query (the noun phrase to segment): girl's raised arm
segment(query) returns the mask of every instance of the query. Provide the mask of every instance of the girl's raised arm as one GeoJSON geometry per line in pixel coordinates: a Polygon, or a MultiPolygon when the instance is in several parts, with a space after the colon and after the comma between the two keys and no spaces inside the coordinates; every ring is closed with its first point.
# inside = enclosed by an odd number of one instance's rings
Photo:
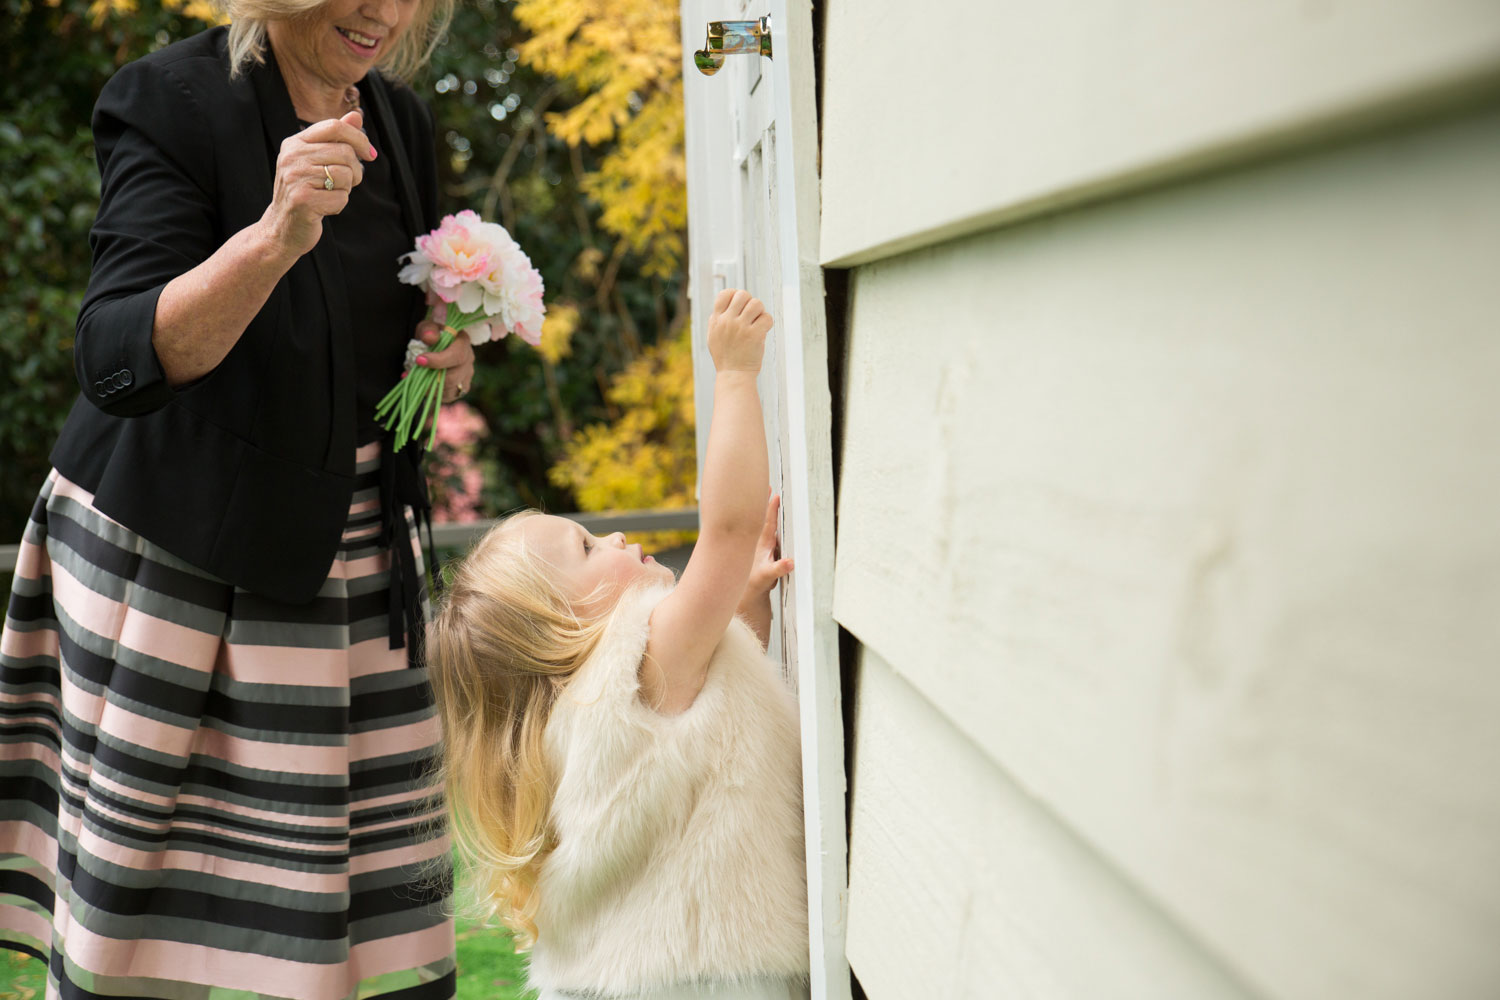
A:
{"type": "Polygon", "coordinates": [[[641,676],[642,696],[658,711],[674,715],[690,707],[703,685],[709,660],[735,613],[747,582],[765,517],[768,464],[757,384],[766,335],[774,322],[762,303],[742,290],[725,289],[717,295],[709,323],[708,346],[716,368],[713,412],[700,489],[700,530],[692,555],[676,588],[654,609],[641,676]]]}

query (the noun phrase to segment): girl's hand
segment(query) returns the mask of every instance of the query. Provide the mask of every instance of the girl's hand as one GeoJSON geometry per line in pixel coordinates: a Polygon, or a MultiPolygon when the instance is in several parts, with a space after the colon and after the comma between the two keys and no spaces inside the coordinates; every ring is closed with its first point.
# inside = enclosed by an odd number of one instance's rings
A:
{"type": "Polygon", "coordinates": [[[763,650],[768,645],[771,621],[770,591],[778,581],[789,574],[794,568],[792,559],[780,557],[779,534],[777,529],[780,498],[773,493],[768,500],[764,525],[755,549],[751,570],[737,610],[737,615],[748,622],[759,639],[763,650]]]}
{"type": "Polygon", "coordinates": [[[362,115],[357,109],[340,118],[321,121],[282,141],[275,168],[273,197],[261,220],[274,247],[288,256],[299,257],[311,250],[321,237],[323,217],[338,214],[346,207],[351,189],[362,181],[365,163],[374,160],[376,152],[361,129],[362,115]]]}
{"type": "Polygon", "coordinates": [[[779,580],[788,575],[794,568],[792,558],[781,558],[778,525],[780,497],[774,493],[768,498],[765,521],[755,551],[751,570],[742,599],[742,605],[752,600],[766,597],[779,580]]]}
{"type": "MultiPolygon", "coordinates": [[[[443,403],[451,403],[465,395],[472,386],[475,355],[467,331],[460,331],[447,348],[439,352],[424,353],[415,360],[415,365],[446,371],[443,393],[443,403]]],[[[440,338],[441,326],[428,318],[417,325],[417,338],[430,347],[435,345],[440,338]]]]}
{"type": "Polygon", "coordinates": [[[743,290],[723,289],[716,297],[709,323],[707,342],[717,372],[736,371],[758,373],[761,366],[766,335],[773,325],[773,319],[760,301],[743,290]]]}

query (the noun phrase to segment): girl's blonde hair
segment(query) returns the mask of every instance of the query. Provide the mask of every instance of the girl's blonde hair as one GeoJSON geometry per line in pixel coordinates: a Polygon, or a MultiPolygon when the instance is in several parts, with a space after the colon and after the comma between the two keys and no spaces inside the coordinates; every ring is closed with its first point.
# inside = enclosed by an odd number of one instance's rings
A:
{"type": "MultiPolygon", "coordinates": [[[[237,77],[253,63],[263,63],[267,22],[306,16],[320,8],[328,0],[213,0],[220,13],[230,21],[228,44],[232,77],[237,77]]],[[[378,62],[380,69],[407,82],[427,62],[451,21],[456,0],[421,0],[421,6],[404,35],[378,62]]]]}
{"type": "Polygon", "coordinates": [[[554,784],[544,755],[543,734],[552,708],[568,677],[594,652],[610,619],[580,620],[551,576],[549,565],[527,550],[517,524],[537,512],[517,513],[490,530],[457,566],[428,631],[427,660],[444,736],[440,770],[448,795],[450,833],[463,856],[470,862],[472,890],[478,902],[517,932],[522,948],[535,942],[536,884],[540,864],[552,846],[547,820],[554,784]]]}

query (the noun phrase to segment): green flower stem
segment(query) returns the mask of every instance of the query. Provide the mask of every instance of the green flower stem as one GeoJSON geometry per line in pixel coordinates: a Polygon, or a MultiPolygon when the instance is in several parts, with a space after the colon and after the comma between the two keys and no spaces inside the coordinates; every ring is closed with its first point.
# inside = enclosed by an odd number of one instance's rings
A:
{"type": "Polygon", "coordinates": [[[427,448],[430,452],[435,447],[436,437],[436,419],[438,409],[441,405],[441,401],[446,381],[446,370],[440,372],[435,387],[433,398],[433,415],[427,448]]]}
{"type": "Polygon", "coordinates": [[[442,394],[445,381],[445,372],[437,372],[436,377],[432,381],[432,388],[427,398],[427,406],[424,410],[423,417],[416,425],[416,432],[419,437],[430,415],[431,433],[428,447],[430,451],[435,438],[437,414],[441,406],[442,394]]]}
{"type": "MultiPolygon", "coordinates": [[[[377,404],[375,417],[385,429],[395,431],[395,447],[398,451],[408,443],[426,438],[429,450],[436,444],[436,420],[446,382],[446,371],[420,366],[411,366],[405,375],[377,404]]],[[[455,303],[448,303],[444,315],[443,326],[458,332],[486,318],[483,308],[470,312],[462,312],[455,303]]],[[[435,353],[446,349],[453,341],[455,335],[444,328],[435,345],[426,353],[435,353]]]]}

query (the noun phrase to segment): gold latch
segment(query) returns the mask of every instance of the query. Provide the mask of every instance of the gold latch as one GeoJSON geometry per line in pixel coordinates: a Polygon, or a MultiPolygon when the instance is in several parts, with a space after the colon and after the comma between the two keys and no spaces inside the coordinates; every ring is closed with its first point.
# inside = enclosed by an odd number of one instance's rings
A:
{"type": "Polygon", "coordinates": [[[712,76],[721,68],[726,56],[736,54],[760,55],[770,58],[772,54],[771,18],[768,14],[758,20],[736,21],[713,21],[708,23],[707,36],[704,48],[694,53],[694,65],[704,75],[712,76]]]}

